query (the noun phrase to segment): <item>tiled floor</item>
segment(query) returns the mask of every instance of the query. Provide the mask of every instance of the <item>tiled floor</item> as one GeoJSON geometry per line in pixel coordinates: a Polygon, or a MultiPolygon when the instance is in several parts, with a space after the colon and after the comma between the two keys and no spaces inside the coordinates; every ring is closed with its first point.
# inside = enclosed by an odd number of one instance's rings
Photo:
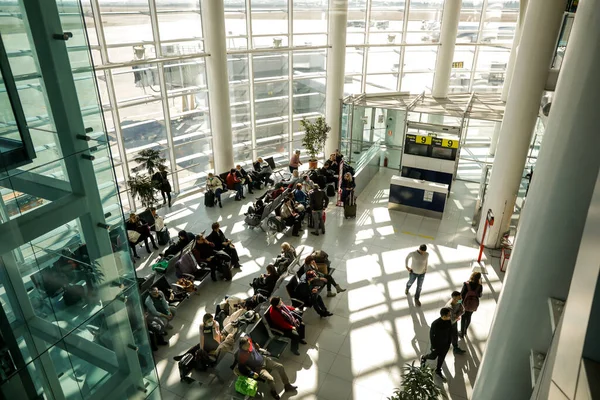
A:
{"type": "MultiPolygon", "coordinates": [[[[304,246],[306,255],[311,249],[323,249],[330,254],[337,269],[333,277],[348,291],[333,298],[325,298],[326,305],[336,315],[322,320],[311,309],[305,315],[308,345],[300,346],[301,356],[295,356],[288,350],[281,359],[290,377],[300,387],[296,395],[285,394],[282,398],[331,400],[348,399],[384,400],[400,385],[402,366],[418,359],[420,355],[428,351],[429,327],[454,289],[458,291],[471,272],[471,263],[477,256],[478,250],[470,224],[478,185],[459,181],[454,182],[444,217],[441,221],[387,210],[388,181],[394,171],[383,169],[358,198],[358,214],[355,220],[344,220],[342,208],[329,207],[326,224],[327,234],[316,237],[305,231],[300,238],[278,235],[268,235],[260,230],[248,230],[243,223],[244,211],[250,203],[250,197],[243,203],[225,200],[223,209],[205,209],[201,195],[178,199],[165,216],[173,237],[180,228],[196,233],[210,228],[210,222],[218,220],[227,236],[233,238],[242,260],[243,268],[235,273],[232,282],[204,282],[198,296],[193,296],[178,312],[168,347],[162,347],[155,355],[164,399],[230,398],[231,389],[212,381],[209,374],[192,375],[204,384],[179,382],[177,366],[171,358],[192,346],[198,339],[198,326],[205,311],[214,312],[214,307],[226,294],[242,296],[251,293],[248,283],[276,256],[283,241],[288,241],[298,248],[304,246]],[[426,277],[421,298],[422,308],[415,307],[412,295],[404,296],[404,289],[408,276],[404,266],[404,256],[422,243],[428,243],[431,267],[426,277]]],[[[499,259],[491,258],[484,280],[484,297],[478,310],[473,317],[469,339],[459,343],[468,353],[456,357],[449,352],[444,370],[449,382],[442,384],[450,399],[469,399],[490,328],[503,277],[497,267],[499,259]]],[[[138,263],[138,273],[142,276],[148,273],[148,259],[138,263]]]]}

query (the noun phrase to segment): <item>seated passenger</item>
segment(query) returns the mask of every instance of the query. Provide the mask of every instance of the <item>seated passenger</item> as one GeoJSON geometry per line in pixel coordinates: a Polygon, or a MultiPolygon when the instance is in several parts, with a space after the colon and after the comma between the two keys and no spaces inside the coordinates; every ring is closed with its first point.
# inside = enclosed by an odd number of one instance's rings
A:
{"type": "Polygon", "coordinates": [[[169,322],[174,318],[175,312],[175,308],[169,306],[164,294],[156,287],[151,287],[149,295],[146,299],[144,304],[150,315],[157,317],[163,322],[167,329],[172,329],[173,327],[169,322]]]}
{"type": "Polygon", "coordinates": [[[260,346],[256,343],[246,336],[242,336],[239,340],[239,349],[234,356],[238,364],[238,369],[241,374],[255,379],[262,378],[267,382],[270,388],[270,394],[275,399],[281,399],[276,388],[273,376],[271,374],[272,370],[276,370],[282,380],[286,392],[294,391],[298,388],[290,384],[290,381],[284,369],[283,365],[274,361],[269,357],[260,353],[260,346]]]}
{"type": "Polygon", "coordinates": [[[334,183],[334,186],[337,191],[337,189],[338,179],[333,172],[330,167],[330,162],[326,161],[323,167],[319,170],[319,174],[324,177],[327,184],[330,183],[334,183]]]}
{"type": "Polygon", "coordinates": [[[221,180],[212,173],[209,173],[207,178],[206,185],[206,189],[211,191],[214,195],[215,200],[214,205],[218,203],[220,208],[222,208],[221,197],[223,190],[223,184],[221,180]]]}
{"type": "Polygon", "coordinates": [[[303,189],[307,194],[314,189],[314,182],[310,179],[308,175],[304,175],[302,179],[303,189]]]}
{"type": "Polygon", "coordinates": [[[235,246],[230,239],[227,239],[224,234],[220,229],[220,225],[217,221],[211,225],[212,231],[206,238],[209,241],[214,244],[214,251],[223,251],[230,257],[233,268],[241,268],[239,261],[239,257],[235,246]]]}
{"type": "Polygon", "coordinates": [[[158,350],[158,345],[167,345],[170,343],[164,339],[164,335],[166,335],[166,331],[164,331],[165,326],[164,326],[162,321],[158,318],[149,314],[148,310],[144,310],[144,315],[148,332],[149,333],[151,349],[154,351],[158,350]]]}
{"type": "Polygon", "coordinates": [[[327,282],[326,278],[322,278],[318,277],[315,271],[311,270],[306,273],[306,279],[309,287],[310,295],[311,302],[312,306],[315,310],[320,316],[322,318],[331,316],[334,313],[330,313],[326,307],[319,293],[320,288],[327,282]]]}
{"type": "Polygon", "coordinates": [[[339,171],[339,164],[336,159],[336,154],[334,153],[333,152],[330,156],[329,160],[327,160],[325,164],[328,164],[328,168],[334,175],[338,175],[339,171]]]}
{"type": "Polygon", "coordinates": [[[270,296],[274,289],[277,281],[279,279],[279,275],[276,270],[274,264],[269,264],[266,268],[266,274],[262,274],[258,277],[254,279],[250,286],[254,288],[255,294],[261,292],[266,296],[270,296]]]}
{"type": "Polygon", "coordinates": [[[281,217],[285,222],[286,226],[293,226],[292,236],[300,236],[299,231],[301,227],[302,220],[300,218],[300,214],[296,211],[292,200],[288,198],[284,200],[284,202],[281,208],[281,217]]]}
{"type": "Polygon", "coordinates": [[[129,242],[130,247],[133,251],[134,257],[140,258],[136,251],[136,245],[143,241],[145,245],[146,249],[148,253],[152,253],[149,247],[148,238],[151,241],[154,249],[157,250],[158,248],[154,239],[150,232],[150,228],[147,224],[143,224],[139,217],[135,213],[131,213],[129,218],[126,222],[126,226],[129,242]],[[138,234],[137,240],[133,241],[130,235],[130,231],[138,234]]]}
{"type": "Polygon", "coordinates": [[[214,363],[217,359],[218,355],[217,350],[223,339],[218,321],[215,321],[211,313],[206,313],[203,317],[203,322],[199,325],[200,339],[199,357],[200,359],[200,368],[205,369],[207,365],[214,363]]]}
{"type": "Polygon", "coordinates": [[[301,204],[305,207],[308,205],[308,197],[306,193],[302,190],[302,183],[296,184],[295,190],[291,193],[293,193],[294,199],[295,201],[301,204]]]}
{"type": "Polygon", "coordinates": [[[258,173],[258,180],[264,182],[266,186],[268,184],[272,185],[275,183],[270,177],[272,173],[272,169],[268,164],[264,164],[264,160],[260,157],[258,157],[257,161],[254,162],[253,165],[254,170],[258,173]]]}
{"type": "Polygon", "coordinates": [[[248,189],[248,194],[253,194],[253,185],[254,183],[252,177],[246,172],[244,168],[242,168],[240,164],[236,165],[236,171],[238,175],[238,177],[242,180],[242,184],[246,184],[248,189]]]}
{"type": "Polygon", "coordinates": [[[287,268],[293,261],[297,257],[296,253],[295,248],[288,243],[289,242],[285,242],[281,244],[281,253],[276,259],[274,263],[275,267],[280,272],[280,276],[282,271],[287,270],[287,268]]]}
{"type": "Polygon", "coordinates": [[[291,338],[291,351],[296,355],[300,355],[299,350],[299,343],[306,344],[305,337],[305,326],[302,321],[301,313],[293,306],[285,305],[282,299],[277,296],[275,296],[270,299],[269,316],[274,328],[283,332],[285,336],[291,338]]]}
{"type": "Polygon", "coordinates": [[[164,253],[158,254],[162,257],[167,257],[171,255],[175,255],[182,251],[187,245],[195,239],[195,235],[193,233],[183,230],[178,233],[178,241],[172,245],[168,247],[164,253]]]}
{"type": "Polygon", "coordinates": [[[232,168],[226,178],[228,188],[236,191],[235,201],[241,201],[246,196],[243,196],[243,191],[242,180],[238,176],[236,169],[232,168]]]}
{"type": "Polygon", "coordinates": [[[316,262],[313,256],[308,256],[305,260],[305,262],[303,266],[304,270],[304,275],[300,279],[308,281],[307,276],[308,272],[314,271],[316,275],[320,278],[324,278],[326,283],[327,289],[327,297],[334,297],[337,295],[330,290],[333,285],[336,289],[337,294],[347,290],[342,288],[336,282],[331,275],[320,272],[316,262]]]}
{"type": "Polygon", "coordinates": [[[196,243],[192,251],[193,254],[198,264],[203,263],[207,264],[209,266],[211,273],[211,279],[217,282],[216,273],[218,262],[214,248],[214,244],[210,242],[202,235],[196,235],[196,243]]]}

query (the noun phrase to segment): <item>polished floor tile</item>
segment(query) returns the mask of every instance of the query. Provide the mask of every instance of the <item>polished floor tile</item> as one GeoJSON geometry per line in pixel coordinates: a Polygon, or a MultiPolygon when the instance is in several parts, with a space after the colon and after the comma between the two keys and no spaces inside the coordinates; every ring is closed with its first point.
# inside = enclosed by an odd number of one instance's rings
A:
{"type": "MultiPolygon", "coordinates": [[[[443,219],[433,219],[387,209],[389,179],[394,171],[382,169],[358,198],[358,214],[356,219],[344,220],[342,209],[331,205],[327,211],[326,234],[315,237],[306,231],[298,238],[283,234],[267,234],[259,229],[247,229],[243,223],[243,213],[250,203],[250,196],[244,203],[225,200],[222,209],[205,209],[202,196],[194,195],[177,199],[172,208],[158,210],[165,217],[173,238],[181,228],[196,233],[208,230],[212,221],[219,221],[225,234],[236,243],[243,267],[235,271],[232,282],[203,282],[197,295],[192,296],[178,311],[168,338],[169,344],[155,352],[163,399],[232,398],[233,382],[221,384],[209,373],[191,375],[203,383],[184,384],[179,382],[178,368],[171,358],[198,342],[198,326],[205,312],[212,312],[225,295],[245,296],[252,293],[249,284],[279,252],[281,244],[287,241],[303,252],[303,258],[316,249],[326,250],[336,270],[334,277],[347,291],[323,300],[334,316],[322,319],[310,309],[304,315],[307,345],[300,345],[300,357],[286,350],[280,360],[290,377],[300,389],[294,393],[282,393],[283,399],[356,400],[386,399],[401,382],[402,365],[416,360],[429,350],[429,328],[453,290],[459,290],[469,277],[473,260],[477,257],[478,249],[471,222],[478,185],[456,180],[443,219]],[[407,297],[404,293],[408,277],[405,265],[405,257],[421,244],[429,245],[430,263],[421,294],[421,308],[415,305],[416,282],[407,297]]],[[[497,258],[492,258],[486,250],[488,268],[484,280],[484,293],[479,310],[474,314],[468,337],[459,344],[467,353],[461,356],[448,355],[444,371],[450,380],[445,384],[440,383],[449,399],[469,399],[482,357],[503,279],[497,258]]],[[[138,276],[147,275],[158,251],[137,262],[138,276]]],[[[288,299],[283,284],[276,294],[288,299]]]]}

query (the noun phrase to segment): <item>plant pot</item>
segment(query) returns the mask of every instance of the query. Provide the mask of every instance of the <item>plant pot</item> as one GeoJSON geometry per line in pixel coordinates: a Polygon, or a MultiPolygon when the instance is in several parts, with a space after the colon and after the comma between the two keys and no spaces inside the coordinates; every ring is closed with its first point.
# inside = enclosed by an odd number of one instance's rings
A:
{"type": "Polygon", "coordinates": [[[318,161],[316,160],[309,160],[309,168],[310,170],[314,170],[318,168],[318,161]]]}

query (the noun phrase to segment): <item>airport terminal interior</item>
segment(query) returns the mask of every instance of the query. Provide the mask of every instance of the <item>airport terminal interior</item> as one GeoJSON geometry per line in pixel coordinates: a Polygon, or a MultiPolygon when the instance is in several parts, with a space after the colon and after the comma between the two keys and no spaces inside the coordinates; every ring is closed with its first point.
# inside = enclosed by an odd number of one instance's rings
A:
{"type": "Polygon", "coordinates": [[[0,341],[0,399],[230,399],[409,400],[600,399],[600,323],[600,157],[596,117],[600,96],[600,0],[0,0],[0,341]]]}

